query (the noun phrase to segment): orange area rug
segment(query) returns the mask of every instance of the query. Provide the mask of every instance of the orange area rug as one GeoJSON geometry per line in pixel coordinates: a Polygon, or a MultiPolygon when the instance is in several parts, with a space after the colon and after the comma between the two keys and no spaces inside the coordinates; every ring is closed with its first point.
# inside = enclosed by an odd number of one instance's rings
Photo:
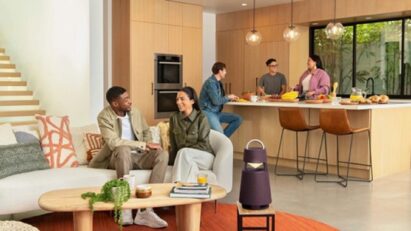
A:
{"type": "MultiPolygon", "coordinates": [[[[237,222],[236,205],[232,204],[218,204],[216,214],[214,208],[214,203],[203,203],[202,209],[201,226],[201,231],[216,231],[223,230],[233,231],[237,230],[237,222]]],[[[283,212],[277,212],[275,224],[276,231],[332,231],[339,230],[326,224],[304,217],[283,212]]],[[[72,213],[52,213],[24,220],[23,221],[36,227],[43,231],[53,231],[57,230],[62,231],[69,231],[73,230],[72,219],[72,213]]],[[[105,231],[118,230],[118,226],[114,222],[109,212],[95,212],[93,225],[95,231],[105,231]]],[[[176,230],[176,225],[174,209],[156,209],[157,214],[168,222],[169,227],[160,230],[176,230]]],[[[265,218],[245,218],[244,222],[244,226],[265,226],[265,218]]],[[[139,231],[158,230],[136,225],[132,225],[123,227],[123,231],[132,231],[137,230],[139,231]]]]}

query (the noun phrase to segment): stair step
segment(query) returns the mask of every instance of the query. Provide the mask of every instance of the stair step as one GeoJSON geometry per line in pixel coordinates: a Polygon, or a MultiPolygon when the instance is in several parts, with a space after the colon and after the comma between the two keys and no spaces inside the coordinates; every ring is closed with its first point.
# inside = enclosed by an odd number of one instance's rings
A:
{"type": "Polygon", "coordinates": [[[12,106],[29,105],[39,105],[39,100],[8,100],[6,101],[0,101],[0,106],[12,106]]]}
{"type": "Polygon", "coordinates": [[[0,53],[5,53],[5,49],[4,48],[0,48],[0,53]]]}
{"type": "Polygon", "coordinates": [[[0,60],[5,61],[9,61],[10,59],[10,57],[9,56],[1,55],[0,56],[0,60]]]}
{"type": "Polygon", "coordinates": [[[28,110],[26,111],[9,111],[1,112],[0,110],[0,117],[6,117],[23,116],[32,116],[36,114],[40,114],[43,115],[45,114],[45,110],[28,110]]]}
{"type": "Polygon", "coordinates": [[[31,95],[34,93],[31,91],[0,91],[0,96],[24,96],[31,95]]]}
{"type": "Polygon", "coordinates": [[[0,77],[21,77],[21,73],[19,72],[0,72],[0,77]]]}
{"type": "MultiPolygon", "coordinates": [[[[37,123],[37,121],[33,120],[29,120],[31,121],[25,121],[11,122],[7,122],[9,123],[13,126],[19,126],[32,125],[36,125],[37,123]]],[[[7,123],[5,122],[0,122],[0,125],[3,124],[7,123]]]]}
{"type": "Polygon", "coordinates": [[[16,67],[16,65],[14,64],[1,64],[0,62],[0,69],[15,69],[16,67]]]}
{"type": "Polygon", "coordinates": [[[39,110],[41,109],[39,105],[18,105],[16,106],[0,106],[0,112],[15,111],[26,111],[35,110],[39,110]]]}
{"type": "Polygon", "coordinates": [[[25,81],[0,81],[0,86],[27,86],[27,82],[25,81]]]}

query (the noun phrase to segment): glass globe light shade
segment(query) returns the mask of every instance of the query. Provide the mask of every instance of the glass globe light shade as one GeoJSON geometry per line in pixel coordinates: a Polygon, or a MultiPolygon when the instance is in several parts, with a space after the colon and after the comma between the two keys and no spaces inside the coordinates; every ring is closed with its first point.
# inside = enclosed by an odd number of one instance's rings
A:
{"type": "Polygon", "coordinates": [[[288,42],[296,41],[300,36],[301,35],[297,27],[293,25],[290,25],[284,30],[283,35],[284,39],[288,42]]]}
{"type": "Polygon", "coordinates": [[[344,33],[344,29],[345,30],[342,24],[338,22],[339,23],[334,23],[330,22],[327,26],[325,30],[326,35],[328,39],[336,40],[340,38],[341,38],[344,33]]]}
{"type": "Polygon", "coordinates": [[[251,30],[253,31],[249,31],[246,36],[246,42],[250,45],[255,46],[260,44],[262,39],[262,37],[261,33],[255,30],[251,30]]]}

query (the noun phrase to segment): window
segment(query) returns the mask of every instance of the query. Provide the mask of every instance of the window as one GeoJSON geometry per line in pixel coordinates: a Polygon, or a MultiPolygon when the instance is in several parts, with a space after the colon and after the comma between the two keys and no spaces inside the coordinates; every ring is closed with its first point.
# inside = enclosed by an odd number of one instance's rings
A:
{"type": "Polygon", "coordinates": [[[404,49],[404,83],[405,87],[404,92],[405,95],[411,95],[411,19],[407,19],[405,22],[405,30],[404,49]]]}
{"type": "Polygon", "coordinates": [[[386,94],[393,97],[404,98],[411,98],[411,19],[400,19],[361,23],[357,23],[345,25],[345,32],[342,38],[336,41],[327,39],[325,35],[324,28],[317,27],[311,28],[310,38],[311,38],[310,52],[319,55],[322,59],[324,67],[331,78],[331,82],[339,82],[338,95],[350,95],[352,87],[356,87],[366,90],[367,94],[373,94],[372,83],[374,81],[374,94],[386,94]]]}

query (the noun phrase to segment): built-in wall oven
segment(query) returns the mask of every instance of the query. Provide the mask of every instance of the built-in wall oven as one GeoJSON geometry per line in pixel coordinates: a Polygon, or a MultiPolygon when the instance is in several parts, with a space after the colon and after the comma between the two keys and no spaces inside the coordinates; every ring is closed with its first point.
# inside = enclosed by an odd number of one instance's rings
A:
{"type": "Polygon", "coordinates": [[[156,104],[155,113],[155,117],[156,119],[165,118],[169,118],[172,113],[178,111],[178,108],[176,102],[176,97],[179,89],[175,89],[177,90],[156,90],[155,98],[156,104]]]}
{"type": "Polygon", "coordinates": [[[154,103],[155,105],[154,110],[155,119],[169,118],[172,113],[179,110],[176,104],[176,98],[178,90],[183,87],[183,79],[182,75],[183,67],[183,59],[181,55],[167,54],[155,54],[155,60],[154,93],[154,103]]]}
{"type": "Polygon", "coordinates": [[[179,89],[182,85],[182,73],[183,69],[182,62],[182,56],[180,55],[160,54],[156,54],[155,61],[155,89],[179,89]]]}

